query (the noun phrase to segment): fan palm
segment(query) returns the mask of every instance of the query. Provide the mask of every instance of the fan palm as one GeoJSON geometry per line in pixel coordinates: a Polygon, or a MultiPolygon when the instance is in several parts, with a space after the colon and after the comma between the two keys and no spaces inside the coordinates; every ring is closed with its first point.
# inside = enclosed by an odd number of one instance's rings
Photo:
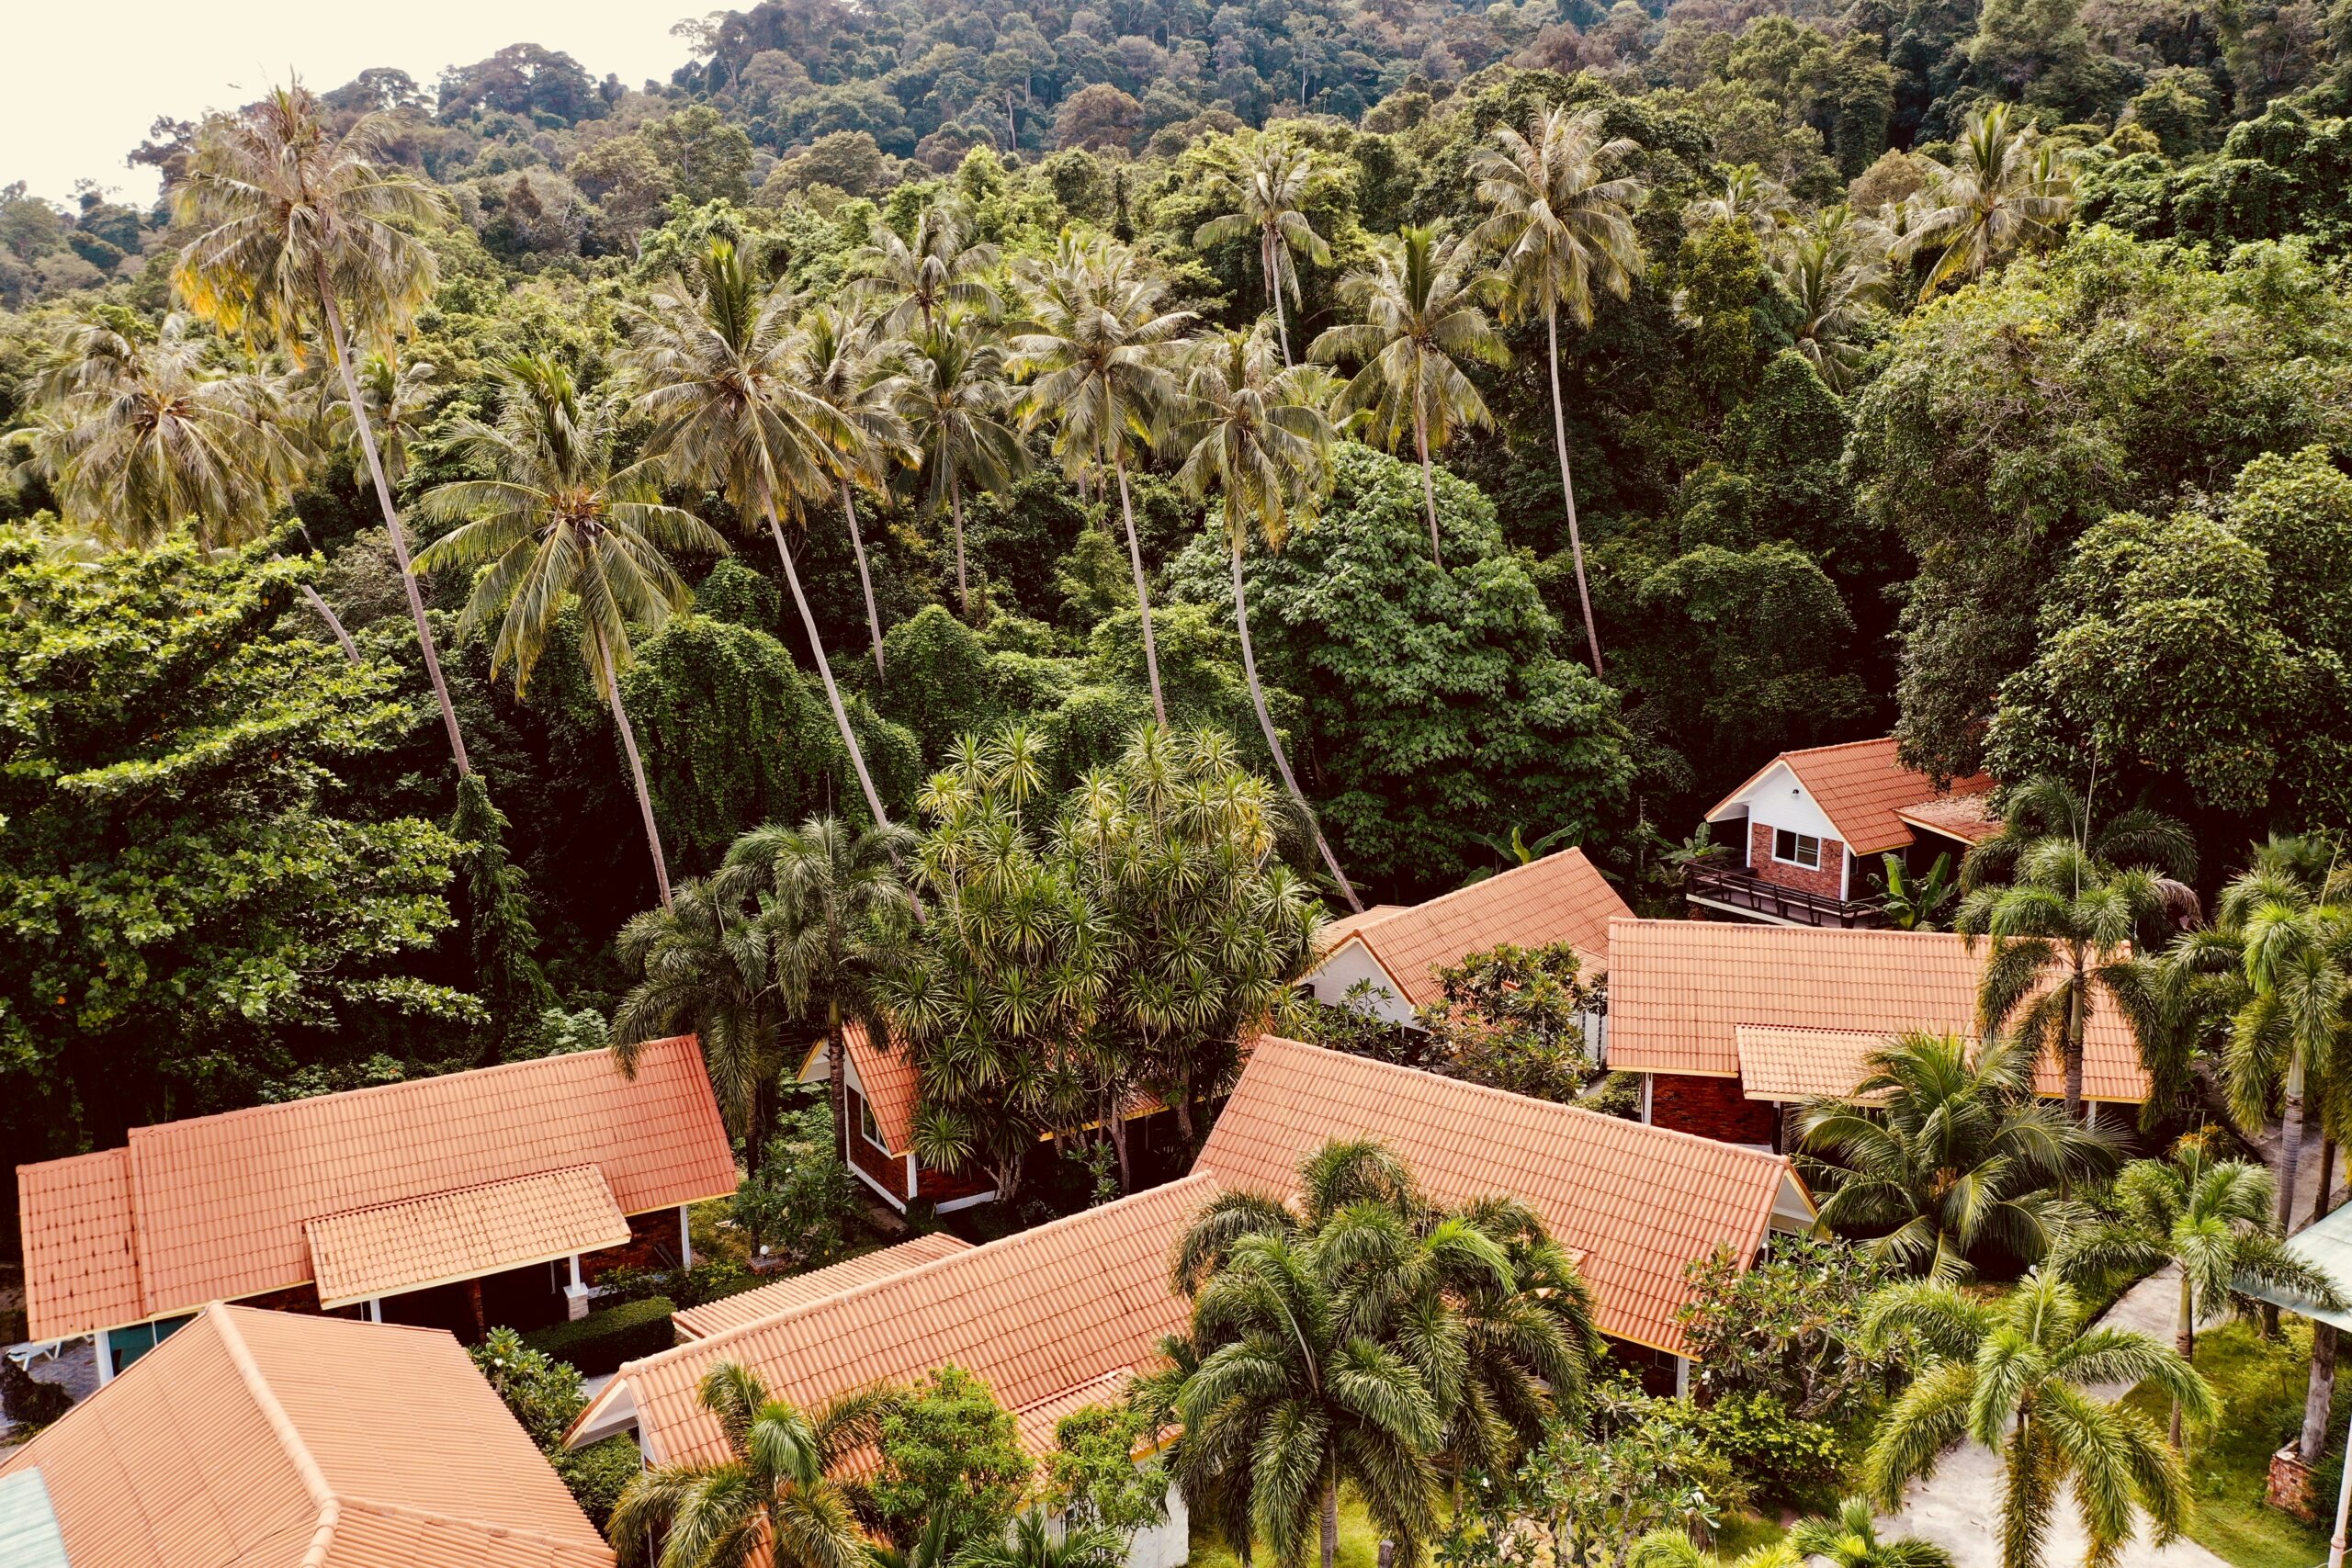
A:
{"type": "Polygon", "coordinates": [[[641,386],[635,410],[654,423],[646,451],[675,479],[718,491],[747,524],[763,520],[775,544],[835,722],[874,823],[889,823],[832,673],[785,532],[782,510],[830,493],[834,481],[837,446],[847,438],[836,412],[796,379],[790,319],[796,300],[787,288],[762,288],[731,243],[718,238],[701,255],[694,281],[673,277],[628,310],[632,369],[641,386]]]}
{"type": "Polygon", "coordinates": [[[1318,406],[1300,389],[1295,370],[1275,368],[1261,332],[1214,333],[1201,343],[1185,384],[1185,411],[1176,425],[1176,441],[1186,454],[1177,478],[1187,492],[1204,501],[1213,491],[1220,497],[1232,568],[1237,621],[1246,678],[1261,728],[1285,788],[1312,832],[1321,859],[1352,909],[1363,908],[1297,783],[1268,710],[1250,635],[1242,565],[1245,546],[1253,527],[1270,550],[1280,550],[1294,517],[1311,517],[1320,490],[1332,433],[1318,406]]]}
{"type": "Polygon", "coordinates": [[[743,1139],[748,1165],[756,1170],[763,1159],[769,1122],[769,1099],[778,1073],[781,1020],[772,979],[772,933],[734,890],[691,879],[678,886],[672,907],[640,913],[625,924],[616,941],[616,953],[625,972],[639,976],[615,1010],[610,1035],[616,1060],[633,1075],[644,1043],[683,1033],[696,1035],[712,1094],[731,1135],[743,1139]]]}
{"type": "Polygon", "coordinates": [[[1056,450],[1067,466],[1081,472],[1108,468],[1116,479],[1141,623],[1147,671],[1156,720],[1164,728],[1168,721],[1156,659],[1152,615],[1127,478],[1127,462],[1159,446],[1179,388],[1168,366],[1193,313],[1162,310],[1165,283],[1146,274],[1133,250],[1106,238],[1080,241],[1065,232],[1051,261],[1028,260],[1017,276],[1030,318],[1012,341],[1012,370],[1031,379],[1023,414],[1031,428],[1053,421],[1056,450]]]}
{"type": "Polygon", "coordinates": [[[885,331],[902,336],[933,331],[950,311],[995,315],[1002,303],[986,277],[1000,259],[995,246],[970,241],[968,219],[951,202],[933,202],[919,214],[910,242],[884,224],[875,241],[851,254],[848,265],[861,290],[890,300],[880,323],[885,331]]]}
{"type": "Polygon", "coordinates": [[[1009,487],[1028,467],[1028,455],[1011,422],[1014,396],[1005,377],[1006,355],[1002,345],[979,320],[952,311],[903,347],[903,374],[897,383],[895,410],[917,455],[918,485],[928,505],[951,516],[956,549],[957,592],[961,614],[969,621],[971,607],[967,573],[963,502],[967,491],[997,491],[1009,487]]]}
{"type": "Polygon", "coordinates": [[[729,1452],[718,1461],[684,1461],[650,1467],[631,1478],[615,1506],[606,1531],[621,1568],[748,1568],[763,1561],[773,1568],[871,1568],[845,1488],[830,1474],[848,1453],[874,1440],[891,1397],[886,1393],[854,1394],[809,1416],[771,1394],[757,1375],[736,1362],[720,1362],[705,1374],[697,1393],[701,1404],[716,1417],[729,1452]]]}
{"type": "Polygon", "coordinates": [[[1969,1279],[1972,1255],[1989,1242],[2029,1262],[2045,1256],[2058,1231],[2050,1184],[2085,1179],[2112,1168],[2112,1145],[2105,1136],[2031,1098],[2030,1059],[2013,1041],[1991,1040],[1972,1056],[1966,1042],[1951,1034],[1907,1033],[1871,1055],[1867,1075],[1849,1098],[1815,1101],[1800,1117],[1802,1145],[1823,1160],[1817,1175],[1832,1189],[1820,1205],[1822,1221],[1839,1233],[1870,1233],[1865,1248],[1893,1264],[1939,1280],[1969,1279]]]}
{"type": "MultiPolygon", "coordinates": [[[[447,198],[434,187],[388,164],[384,151],[391,123],[382,115],[366,115],[339,138],[331,135],[319,99],[297,82],[272,90],[238,117],[209,121],[174,199],[178,222],[198,231],[178,256],[174,285],[192,310],[225,328],[298,345],[316,335],[322,340],[349,408],[365,409],[354,349],[359,338],[386,339],[402,328],[432,291],[436,275],[432,252],[412,230],[436,222],[447,214],[447,198]]],[[[372,423],[361,416],[356,427],[458,772],[471,770],[372,423]]]]}
{"type": "MultiPolygon", "coordinates": [[[[2293,1291],[2323,1305],[2335,1306],[2337,1298],[2325,1275],[2289,1253],[2269,1227],[2273,1187],[2267,1171],[2249,1162],[2210,1160],[2198,1142],[2184,1138],[2169,1160],[2140,1159],[2125,1167],[2114,1186],[2115,1219],[2069,1236],[2060,1250],[2057,1267],[2077,1270],[2121,1268],[2144,1272],[2171,1263],[2180,1274],[2175,1346],[2184,1361],[2194,1362],[2196,1323],[2249,1304],[2241,1292],[2245,1283],[2293,1291]]],[[[2182,1443],[2183,1409],[2177,1400],[2171,1410],[2169,1438],[2175,1449],[2182,1443]]]]}
{"type": "Polygon", "coordinates": [[[2003,1568],[2038,1568],[2052,1516],[2069,1483],[2089,1542],[2087,1568],[2111,1568],[2144,1513],[2157,1547],[2180,1536],[2194,1506],[2187,1467],[2146,1417],[2117,1402],[2102,1402],[2087,1391],[2101,1384],[2151,1384],[2199,1419],[2210,1419],[2218,1406],[2209,1384],[2176,1351],[2139,1333],[2089,1326],[2075,1291],[2057,1273],[2037,1269],[1998,1303],[1977,1300],[1945,1283],[1913,1283],[1890,1286],[1872,1300],[1863,1320],[1862,1341],[1871,1354],[1884,1354],[1903,1341],[1916,1347],[1923,1361],[1916,1379],[1888,1411],[1864,1460],[1864,1480],[1871,1500],[1891,1513],[1909,1481],[1932,1474],[1944,1453],[1969,1438],[2000,1453],[2006,1473],[1997,1530],[2003,1568]]]}
{"type": "Polygon", "coordinates": [[[1292,365],[1283,297],[1285,288],[1294,302],[1302,302],[1294,252],[1302,251],[1317,265],[1329,265],[1331,254],[1328,242],[1313,229],[1304,207],[1324,192],[1330,181],[1309,151],[1279,133],[1243,131],[1218,145],[1203,196],[1230,209],[1199,226],[1193,239],[1197,249],[1248,236],[1257,240],[1262,283],[1275,321],[1283,364],[1292,365]]]}
{"type": "Polygon", "coordinates": [[[1953,1554],[1938,1543],[1916,1536],[1882,1537],[1871,1502],[1861,1497],[1841,1498],[1834,1514],[1801,1519],[1790,1531],[1788,1541],[1801,1560],[1820,1559],[1835,1568],[1953,1568],[1953,1554]]]}
{"type": "Polygon", "coordinates": [[[1933,250],[1935,257],[1920,290],[1923,301],[1953,278],[1974,278],[2028,241],[2054,232],[2071,214],[2075,201],[2073,175],[2062,152],[2041,140],[2031,125],[2014,130],[2010,105],[1995,101],[1969,117],[1948,164],[1927,158],[1930,183],[1914,200],[1917,209],[1900,253],[1907,257],[1933,250]]]}
{"type": "Polygon", "coordinates": [[[1624,299],[1645,262],[1630,215],[1645,194],[1639,180],[1614,172],[1641,149],[1627,138],[1604,139],[1601,110],[1556,107],[1539,112],[1525,133],[1505,125],[1471,162],[1479,198],[1494,210],[1473,234],[1473,242],[1498,252],[1510,310],[1541,313],[1545,322],[1555,442],[1581,608],[1596,676],[1604,670],[1590,601],[1577,513],[1560,382],[1557,324],[1564,309],[1578,326],[1590,326],[1596,290],[1624,299]]]}
{"type": "Polygon", "coordinates": [[[461,637],[497,621],[492,674],[512,663],[518,700],[556,631],[564,607],[577,604],[591,683],[609,706],[629,765],[662,905],[673,902],[668,870],[636,736],[622,698],[618,672],[632,661],[631,625],[655,629],[693,596],[667,557],[673,550],[726,553],[725,540],[693,513],[661,502],[651,470],[641,462],[615,471],[610,463],[616,417],[608,406],[584,407],[570,372],[548,356],[522,356],[505,366],[500,416],[494,424],[463,417],[449,430],[448,446],[495,477],[438,485],[424,501],[426,515],[462,522],[416,558],[421,570],[482,566],[458,625],[461,637]]]}
{"type": "Polygon", "coordinates": [[[1491,413],[1458,361],[1472,360],[1500,366],[1510,357],[1484,308],[1498,281],[1475,268],[1473,248],[1430,227],[1408,226],[1379,248],[1373,267],[1352,273],[1340,284],[1340,298],[1362,313],[1364,321],[1325,330],[1310,347],[1310,358],[1327,362],[1355,360],[1361,367],[1341,395],[1335,412],[1367,411],[1374,434],[1391,448],[1409,430],[1421,470],[1434,561],[1443,567],[1433,487],[1432,455],[1462,425],[1491,425],[1491,413]]]}
{"type": "Polygon", "coordinates": [[[764,897],[772,973],[780,997],[797,1015],[820,1015],[825,1032],[837,1150],[845,1166],[850,1157],[844,1024],[854,1019],[864,1023],[878,1044],[889,1038],[878,1009],[877,982],[896,957],[915,903],[900,867],[914,840],[904,828],[884,827],[860,832],[833,818],[812,818],[797,829],[770,825],[746,832],[730,849],[721,885],[764,897]]]}
{"type": "Polygon", "coordinates": [[[884,648],[873,583],[855,510],[854,487],[860,483],[879,487],[888,468],[906,448],[906,427],[894,408],[901,383],[895,370],[893,351],[873,321],[853,306],[819,305],[803,313],[791,342],[791,373],[837,416],[835,445],[827,457],[838,491],[859,573],[877,677],[885,673],[884,648]]]}

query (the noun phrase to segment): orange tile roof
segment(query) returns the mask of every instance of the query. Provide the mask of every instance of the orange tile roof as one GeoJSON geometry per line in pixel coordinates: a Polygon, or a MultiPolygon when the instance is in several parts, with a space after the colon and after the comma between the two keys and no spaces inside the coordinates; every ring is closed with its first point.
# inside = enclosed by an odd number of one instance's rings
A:
{"type": "Polygon", "coordinates": [[[596,1166],[577,1166],[321,1217],[304,1223],[321,1306],[327,1308],[625,1244],[631,1238],[628,1224],[596,1166]]]}
{"type": "Polygon", "coordinates": [[[1197,1174],[623,1366],[573,1426],[574,1440],[630,1404],[640,1433],[658,1462],[713,1459],[725,1451],[720,1429],[695,1394],[708,1368],[730,1360],[756,1371],[773,1393],[805,1410],[879,1382],[910,1380],[950,1362],[979,1377],[1008,1410],[1029,1407],[1153,1359],[1158,1337],[1184,1325],[1189,1307],[1168,1285],[1169,1253],[1175,1237],[1216,1188],[1208,1177],[1197,1174]]]}
{"type": "Polygon", "coordinates": [[[1747,1099],[1781,1102],[1849,1096],[1867,1073],[1866,1060],[1888,1037],[1869,1032],[1740,1024],[1735,1030],[1743,1095],[1747,1099]]]}
{"type": "MultiPolygon", "coordinates": [[[[1983,943],[1972,955],[1962,938],[1953,934],[1628,919],[1611,922],[1608,1064],[1613,1068],[1729,1077],[1741,1072],[1736,1030],[1742,1024],[1849,1032],[1880,1039],[1909,1030],[1975,1033],[1978,983],[1990,952],[1983,943]]],[[[2086,1093],[2091,1099],[2137,1103],[2145,1100],[2150,1085],[2131,1031],[2103,996],[2094,1005],[2086,1028],[2086,1093]]],[[[2037,1086],[2053,1081],[2054,1066],[2038,1065],[2037,1086]]]]}
{"type": "Polygon", "coordinates": [[[1611,1336],[1679,1354],[1685,1342],[1674,1313],[1687,1297],[1686,1267],[1725,1245],[1744,1262],[1753,1258],[1779,1200],[1796,1181],[1785,1158],[1272,1037],[1259,1040],[1195,1166],[1228,1187],[1289,1196],[1298,1165],[1330,1139],[1375,1138],[1404,1156],[1430,1195],[1449,1204],[1502,1193],[1532,1206],[1560,1243],[1575,1250],[1595,1297],[1599,1326],[1611,1336]]]}
{"type": "Polygon", "coordinates": [[[1983,775],[1954,781],[1950,791],[1939,793],[1931,777],[1899,764],[1895,738],[1884,738],[1781,752],[1711,808],[1706,817],[1712,821],[1776,765],[1786,764],[1853,852],[1860,856],[1905,847],[1916,840],[1898,813],[1947,796],[1980,795],[1991,790],[1993,781],[1983,775]]]}
{"type": "Polygon", "coordinates": [[[39,1470],[72,1561],[96,1568],[608,1568],[614,1559],[564,1486],[454,1339],[447,1332],[214,1305],[27,1444],[0,1455],[0,1476],[39,1470]]]}
{"type": "Polygon", "coordinates": [[[288,1288],[314,1279],[305,1221],[583,1164],[598,1168],[623,1213],[638,1213],[730,1192],[736,1184],[732,1153],[690,1037],[647,1044],[634,1079],[622,1077],[606,1051],[577,1053],[131,1130],[128,1149],[17,1168],[31,1335],[49,1339],[183,1312],[206,1303],[288,1288]]]}
{"type": "Polygon", "coordinates": [[[1064,1418],[1092,1406],[1117,1406],[1136,1376],[1131,1369],[1123,1368],[1025,1404],[1014,1411],[1016,1438],[1024,1451],[1033,1455],[1049,1454],[1057,1446],[1057,1427],[1064,1418]]]}
{"type": "Polygon", "coordinates": [[[1896,814],[1905,824],[1973,846],[2000,831],[2004,822],[1994,810],[1989,792],[1944,795],[1899,807],[1896,814]]]}
{"type": "Polygon", "coordinates": [[[969,1249],[971,1245],[948,1232],[939,1231],[747,1292],[718,1299],[672,1314],[682,1339],[699,1339],[784,1314],[820,1300],[901,1274],[922,1265],[969,1249]]]}
{"type": "Polygon", "coordinates": [[[1351,937],[1363,941],[1415,1008],[1441,999],[1436,969],[1458,964],[1464,956],[1507,942],[1526,946],[1569,942],[1595,970],[1606,964],[1608,922],[1631,911],[1579,849],[1568,849],[1414,906],[1348,917],[1327,927],[1327,956],[1351,937]]]}
{"type": "Polygon", "coordinates": [[[919,1074],[910,1054],[899,1048],[877,1047],[862,1023],[853,1021],[844,1028],[844,1045],[863,1091],[890,1152],[901,1156],[912,1147],[914,1121],[919,1100],[919,1074]]]}

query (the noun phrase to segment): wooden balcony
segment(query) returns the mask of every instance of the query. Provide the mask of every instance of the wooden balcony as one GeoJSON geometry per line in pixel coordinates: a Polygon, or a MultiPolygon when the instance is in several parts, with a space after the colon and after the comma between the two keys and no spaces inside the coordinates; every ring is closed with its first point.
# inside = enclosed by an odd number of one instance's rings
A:
{"type": "Polygon", "coordinates": [[[1770,923],[1815,927],[1867,928],[1886,926],[1888,918],[1877,901],[1843,900],[1770,882],[1739,870],[1693,865],[1685,872],[1686,893],[1691,903],[1770,923]]]}

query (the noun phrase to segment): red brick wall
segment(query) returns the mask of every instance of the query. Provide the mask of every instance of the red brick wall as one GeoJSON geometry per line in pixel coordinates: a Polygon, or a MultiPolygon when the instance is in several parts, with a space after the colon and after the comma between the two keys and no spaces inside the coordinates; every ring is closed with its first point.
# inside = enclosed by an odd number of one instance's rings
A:
{"type": "Polygon", "coordinates": [[[606,1271],[619,1268],[655,1269],[676,1268],[680,1256],[681,1236],[677,1208],[670,1207],[628,1217],[631,1240],[622,1246],[582,1254],[582,1282],[595,1284],[606,1271]]]}
{"type": "Polygon", "coordinates": [[[1777,861],[1772,856],[1774,829],[1768,824],[1750,821],[1749,873],[1763,881],[1833,898],[1845,897],[1842,884],[1844,847],[1840,841],[1826,838],[1821,840],[1821,867],[1817,870],[1777,861]]]}
{"type": "Polygon", "coordinates": [[[848,1122],[852,1131],[848,1140],[852,1161],[862,1171],[890,1192],[904,1200],[907,1185],[905,1161],[902,1156],[895,1156],[876,1148],[863,1134],[863,1097],[853,1088],[848,1095],[848,1122]]]}
{"type": "Polygon", "coordinates": [[[964,1175],[943,1172],[919,1163],[917,1168],[917,1197],[936,1205],[976,1195],[989,1190],[993,1180],[984,1169],[977,1168],[964,1175]]]}
{"type": "Polygon", "coordinates": [[[1772,1145],[1778,1122],[1778,1109],[1772,1102],[1747,1100],[1737,1078],[1656,1073],[1651,1075],[1650,1118],[1653,1124],[1731,1144],[1772,1145]]]}

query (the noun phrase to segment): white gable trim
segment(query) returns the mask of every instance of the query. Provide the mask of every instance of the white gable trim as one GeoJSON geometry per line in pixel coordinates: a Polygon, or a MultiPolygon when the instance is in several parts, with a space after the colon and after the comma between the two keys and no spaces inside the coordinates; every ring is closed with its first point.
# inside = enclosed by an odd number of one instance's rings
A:
{"type": "Polygon", "coordinates": [[[1708,820],[1721,821],[1738,814],[1738,808],[1744,807],[1751,824],[1761,824],[1842,842],[1842,835],[1785,761],[1775,761],[1741,791],[1723,804],[1708,820]]]}

